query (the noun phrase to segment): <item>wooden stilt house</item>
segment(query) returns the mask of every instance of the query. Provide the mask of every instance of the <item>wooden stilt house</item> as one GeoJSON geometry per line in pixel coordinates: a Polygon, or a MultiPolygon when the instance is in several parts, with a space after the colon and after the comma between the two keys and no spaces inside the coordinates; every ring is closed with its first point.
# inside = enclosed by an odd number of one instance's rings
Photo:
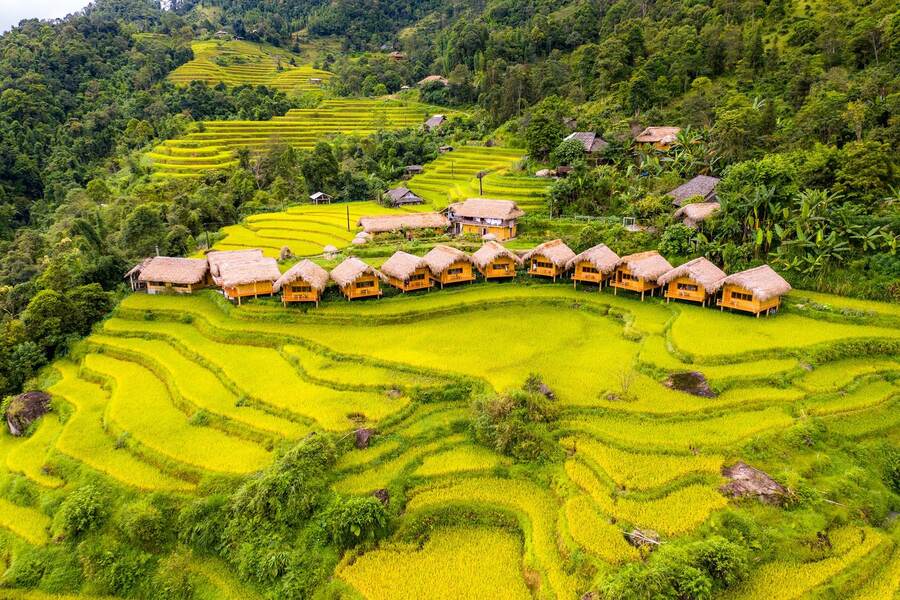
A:
{"type": "Polygon", "coordinates": [[[306,258],[291,267],[276,281],[273,288],[275,293],[281,292],[283,304],[302,302],[314,302],[317,307],[329,279],[329,275],[327,271],[306,258]]]}
{"type": "Polygon", "coordinates": [[[672,299],[696,302],[706,306],[708,300],[713,299],[720,285],[720,281],[726,277],[726,273],[706,258],[701,257],[692,260],[663,274],[657,280],[660,285],[664,286],[667,303],[672,299]]]}
{"type": "Polygon", "coordinates": [[[433,285],[427,263],[423,258],[401,251],[397,251],[382,265],[381,272],[386,278],[387,283],[405,293],[411,291],[426,289],[430,289],[433,285]]]}
{"type": "Polygon", "coordinates": [[[273,295],[275,282],[282,276],[275,260],[264,256],[261,250],[252,250],[228,251],[215,251],[207,254],[211,275],[215,284],[221,287],[226,298],[230,300],[236,300],[240,306],[243,298],[250,297],[256,298],[262,295],[273,295]]]}
{"type": "Polygon", "coordinates": [[[516,268],[522,266],[522,260],[514,253],[498,242],[492,240],[487,242],[472,255],[473,262],[479,271],[485,279],[503,279],[516,277],[516,268]]]}
{"type": "Polygon", "coordinates": [[[610,276],[621,258],[604,244],[599,244],[579,254],[570,260],[566,268],[572,272],[573,287],[576,287],[578,282],[597,284],[601,291],[604,283],[610,276]]]}
{"type": "Polygon", "coordinates": [[[615,288],[615,294],[619,289],[640,292],[642,302],[647,291],[653,294],[654,290],[659,287],[657,280],[660,276],[672,269],[671,264],[656,251],[647,251],[622,257],[616,267],[611,285],[615,288]]]}
{"type": "Polygon", "coordinates": [[[382,293],[380,286],[380,281],[384,276],[376,269],[355,257],[349,257],[332,270],[330,274],[331,278],[338,286],[342,294],[349,300],[361,298],[380,297],[382,293]]]}
{"type": "Polygon", "coordinates": [[[718,304],[722,310],[729,308],[752,313],[759,317],[760,313],[764,312],[768,315],[771,311],[779,309],[781,302],[781,297],[792,289],[789,283],[767,264],[737,273],[726,277],[719,282],[722,292],[718,304]]]}
{"type": "Polygon", "coordinates": [[[460,250],[446,245],[437,245],[423,257],[430,271],[432,280],[440,284],[441,288],[448,284],[471,282],[476,278],[471,256],[460,250]]]}
{"type": "Polygon", "coordinates": [[[527,267],[528,274],[533,276],[548,277],[555,281],[566,269],[570,261],[575,257],[575,253],[559,238],[539,245],[523,256],[523,261],[527,267]]]}
{"type": "Polygon", "coordinates": [[[170,293],[189,294],[208,286],[208,266],[206,260],[185,258],[156,256],[143,261],[129,272],[126,276],[131,282],[133,290],[144,289],[150,294],[170,293]]]}

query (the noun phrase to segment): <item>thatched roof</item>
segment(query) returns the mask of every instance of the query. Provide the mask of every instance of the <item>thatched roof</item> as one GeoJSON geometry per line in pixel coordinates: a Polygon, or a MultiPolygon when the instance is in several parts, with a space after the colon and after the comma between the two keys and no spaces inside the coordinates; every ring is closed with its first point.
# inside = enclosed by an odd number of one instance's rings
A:
{"type": "Polygon", "coordinates": [[[423,257],[429,268],[433,274],[438,275],[452,265],[453,263],[462,261],[471,263],[472,259],[468,254],[458,249],[445,245],[437,245],[423,257]]]}
{"type": "Polygon", "coordinates": [[[713,293],[719,289],[719,282],[726,277],[726,273],[706,258],[700,257],[683,264],[668,271],[657,278],[657,284],[666,285],[671,281],[680,277],[688,277],[692,280],[703,286],[707,293],[713,293]]]}
{"type": "Polygon", "coordinates": [[[704,175],[699,175],[684,183],[666,194],[674,199],[673,203],[677,206],[682,206],[689,198],[700,197],[704,199],[709,199],[713,196],[720,179],[715,177],[704,175]]]}
{"type": "Polygon", "coordinates": [[[756,299],[763,301],[786,294],[792,289],[789,283],[785,280],[773,269],[767,265],[762,265],[757,267],[728,276],[718,282],[717,289],[727,284],[734,285],[751,291],[756,299]]]}
{"type": "Polygon", "coordinates": [[[683,220],[684,224],[693,227],[710,217],[721,208],[719,202],[704,202],[700,203],[695,203],[686,205],[676,211],[674,215],[674,218],[683,220]]]}
{"type": "Polygon", "coordinates": [[[221,264],[218,285],[227,288],[267,281],[274,283],[280,278],[281,274],[275,259],[265,257],[260,259],[233,263],[227,262],[221,264]]]}
{"type": "Polygon", "coordinates": [[[604,244],[599,244],[577,255],[568,261],[567,268],[572,268],[580,262],[585,261],[589,263],[602,273],[607,274],[613,271],[620,260],[619,256],[604,244]]]}
{"type": "Polygon", "coordinates": [[[274,285],[274,292],[280,291],[282,287],[300,280],[307,283],[314,289],[320,291],[324,290],[329,279],[329,275],[326,270],[308,259],[304,259],[293,266],[289,269],[277,279],[274,285]]]}
{"type": "Polygon", "coordinates": [[[594,132],[573,132],[564,139],[564,141],[574,140],[581,143],[585,152],[591,153],[602,152],[609,146],[609,143],[604,140],[594,132]]]}
{"type": "Polygon", "coordinates": [[[449,83],[448,79],[440,75],[430,75],[425,77],[418,82],[418,85],[422,86],[434,82],[438,82],[445,86],[449,83]]]}
{"type": "Polygon", "coordinates": [[[635,141],[639,143],[671,143],[675,141],[677,134],[681,131],[680,127],[665,126],[661,127],[652,126],[645,129],[635,137],[635,141]]]}
{"type": "Polygon", "coordinates": [[[497,241],[486,241],[480,249],[475,252],[472,256],[473,261],[476,266],[482,269],[486,268],[489,264],[501,257],[508,257],[513,259],[516,264],[521,265],[522,261],[516,254],[505,247],[497,241]]]}
{"type": "Polygon", "coordinates": [[[443,229],[449,227],[449,220],[442,213],[431,212],[429,213],[415,213],[369,216],[360,218],[358,224],[368,233],[379,233],[399,231],[405,229],[443,229]]]}
{"type": "Polygon", "coordinates": [[[427,268],[427,263],[423,258],[401,251],[396,251],[393,255],[384,262],[381,267],[381,272],[385,275],[403,281],[408,281],[415,271],[421,268],[427,268]]]}
{"type": "Polygon", "coordinates": [[[124,274],[123,278],[128,278],[135,274],[139,275],[141,270],[152,260],[152,256],[144,259],[138,263],[127,272],[124,274]]]}
{"type": "Polygon", "coordinates": [[[621,258],[616,267],[624,265],[627,266],[633,275],[652,281],[672,269],[672,265],[656,251],[647,251],[625,256],[621,258]]]}
{"type": "Polygon", "coordinates": [[[519,208],[515,202],[508,200],[499,200],[479,198],[471,198],[459,203],[450,204],[449,210],[453,215],[465,218],[483,218],[505,220],[515,219],[526,214],[519,208]]]}
{"type": "Polygon", "coordinates": [[[383,280],[384,276],[380,272],[370,265],[355,257],[348,257],[331,271],[330,276],[341,288],[353,282],[363,275],[369,273],[374,274],[383,280]]]}
{"type": "Polygon", "coordinates": [[[403,202],[410,203],[416,202],[417,203],[422,203],[423,199],[417,195],[408,188],[402,186],[388,190],[385,195],[389,198],[392,203],[399,203],[403,202]]]}
{"type": "Polygon", "coordinates": [[[425,121],[425,128],[432,129],[438,127],[442,125],[446,119],[445,115],[441,114],[435,114],[425,121]]]}
{"type": "Polygon", "coordinates": [[[240,262],[251,262],[264,257],[262,250],[258,249],[249,249],[245,250],[217,251],[211,251],[206,254],[206,259],[209,265],[210,272],[214,279],[220,277],[220,269],[221,265],[227,262],[233,263],[240,262]]]}
{"type": "Polygon", "coordinates": [[[184,285],[194,284],[202,282],[206,275],[208,269],[207,260],[197,259],[156,256],[141,264],[139,282],[163,282],[184,285]]]}
{"type": "Polygon", "coordinates": [[[557,239],[541,244],[525,254],[522,258],[524,262],[537,255],[543,256],[560,269],[565,269],[570,260],[575,257],[575,253],[560,239],[557,239]]]}

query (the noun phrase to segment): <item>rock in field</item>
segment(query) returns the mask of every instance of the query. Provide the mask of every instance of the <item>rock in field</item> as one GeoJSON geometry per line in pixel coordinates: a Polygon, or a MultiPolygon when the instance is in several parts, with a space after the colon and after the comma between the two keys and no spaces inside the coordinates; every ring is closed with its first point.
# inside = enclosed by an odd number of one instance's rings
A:
{"type": "Polygon", "coordinates": [[[355,444],[357,449],[364,449],[368,447],[371,438],[375,432],[373,429],[361,428],[356,430],[355,431],[355,444]]]}
{"type": "Polygon", "coordinates": [[[695,371],[690,372],[673,373],[665,380],[664,384],[671,389],[682,391],[698,396],[708,398],[712,398],[716,396],[705,377],[702,373],[695,371]]]}
{"type": "Polygon", "coordinates": [[[723,494],[733,497],[745,497],[756,496],[760,501],[770,504],[782,504],[787,494],[787,489],[762,471],[754,468],[741,461],[732,466],[723,468],[722,474],[731,481],[720,488],[723,494]]]}
{"type": "Polygon", "coordinates": [[[7,424],[10,432],[13,436],[22,436],[31,424],[45,414],[51,410],[51,397],[43,391],[30,391],[16,396],[10,403],[6,413],[7,424]]]}

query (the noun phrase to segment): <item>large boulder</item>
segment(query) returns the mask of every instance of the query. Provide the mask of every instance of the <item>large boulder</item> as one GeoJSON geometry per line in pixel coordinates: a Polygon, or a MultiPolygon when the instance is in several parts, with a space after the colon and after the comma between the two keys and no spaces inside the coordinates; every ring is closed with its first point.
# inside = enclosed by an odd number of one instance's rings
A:
{"type": "Polygon", "coordinates": [[[671,374],[663,383],[667,387],[702,397],[708,398],[712,398],[717,395],[711,388],[706,378],[702,373],[695,371],[671,374]]]}
{"type": "Polygon", "coordinates": [[[754,496],[764,503],[771,504],[782,504],[787,496],[788,492],[786,488],[762,471],[752,467],[740,460],[735,465],[723,468],[722,474],[731,481],[720,488],[723,494],[737,498],[750,497],[754,496]]]}
{"type": "Polygon", "coordinates": [[[14,436],[20,436],[24,434],[32,423],[51,410],[51,396],[41,391],[29,391],[15,397],[10,403],[6,412],[6,418],[9,431],[14,436]]]}
{"type": "Polygon", "coordinates": [[[371,438],[375,432],[373,429],[363,428],[355,430],[355,445],[357,449],[366,449],[368,446],[371,438]]]}

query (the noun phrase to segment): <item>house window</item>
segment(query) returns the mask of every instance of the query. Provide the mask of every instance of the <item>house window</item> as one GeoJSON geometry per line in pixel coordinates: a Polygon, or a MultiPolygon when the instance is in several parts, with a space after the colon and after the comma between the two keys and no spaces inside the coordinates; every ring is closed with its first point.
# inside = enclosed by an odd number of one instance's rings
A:
{"type": "Polygon", "coordinates": [[[421,281],[425,279],[425,275],[421,273],[416,273],[418,274],[413,274],[410,278],[410,282],[419,281],[421,281]]]}
{"type": "Polygon", "coordinates": [[[451,268],[447,270],[448,275],[461,275],[463,272],[463,268],[459,267],[454,267],[456,268],[451,268]]]}
{"type": "Polygon", "coordinates": [[[753,300],[753,295],[745,293],[732,291],[731,294],[732,299],[741,301],[752,302],[753,300]]]}
{"type": "Polygon", "coordinates": [[[553,264],[549,262],[537,259],[532,261],[533,268],[551,269],[553,268],[553,264]]]}
{"type": "Polygon", "coordinates": [[[581,270],[582,270],[583,273],[593,274],[597,274],[599,272],[598,269],[592,266],[582,266],[581,270]]]}
{"type": "Polygon", "coordinates": [[[619,275],[619,280],[622,281],[639,281],[640,279],[632,274],[631,273],[621,272],[620,270],[619,275]]]}
{"type": "Polygon", "coordinates": [[[497,271],[508,271],[509,265],[506,263],[495,263],[492,268],[497,271]]]}
{"type": "Polygon", "coordinates": [[[678,282],[677,287],[678,291],[694,292],[698,291],[698,286],[693,284],[679,283],[678,282]]]}
{"type": "Polygon", "coordinates": [[[358,289],[365,288],[369,288],[374,287],[375,283],[376,282],[372,280],[368,280],[366,281],[359,281],[355,283],[355,287],[358,289]]]}

